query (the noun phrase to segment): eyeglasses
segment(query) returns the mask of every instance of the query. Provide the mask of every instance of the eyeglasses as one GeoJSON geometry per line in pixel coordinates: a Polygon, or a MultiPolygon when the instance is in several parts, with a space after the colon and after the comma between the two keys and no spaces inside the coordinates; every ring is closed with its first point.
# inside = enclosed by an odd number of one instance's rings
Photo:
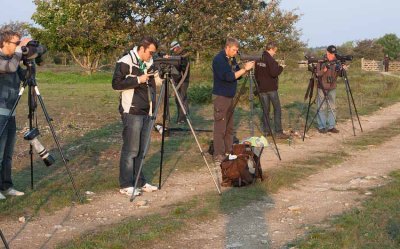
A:
{"type": "Polygon", "coordinates": [[[157,51],[149,51],[149,53],[153,56],[156,52],[157,51]]]}
{"type": "Polygon", "coordinates": [[[14,42],[10,41],[8,42],[14,44],[17,46],[19,46],[21,42],[21,41],[14,42]]]}

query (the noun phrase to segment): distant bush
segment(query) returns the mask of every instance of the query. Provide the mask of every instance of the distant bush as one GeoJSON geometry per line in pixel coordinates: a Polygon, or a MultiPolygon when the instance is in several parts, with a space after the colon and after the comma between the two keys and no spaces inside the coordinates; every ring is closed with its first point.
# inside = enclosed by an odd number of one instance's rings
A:
{"type": "Polygon", "coordinates": [[[196,104],[204,104],[211,103],[212,101],[212,86],[210,85],[193,85],[189,87],[188,92],[188,98],[191,103],[196,104]]]}

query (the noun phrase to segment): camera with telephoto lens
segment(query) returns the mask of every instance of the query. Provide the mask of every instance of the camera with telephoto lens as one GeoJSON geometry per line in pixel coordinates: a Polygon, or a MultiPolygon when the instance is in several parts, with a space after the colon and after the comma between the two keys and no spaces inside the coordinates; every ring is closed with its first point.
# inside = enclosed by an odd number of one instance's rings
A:
{"type": "Polygon", "coordinates": [[[244,62],[249,61],[259,61],[263,58],[262,57],[261,55],[251,55],[239,53],[240,61],[244,62]]]}
{"type": "Polygon", "coordinates": [[[352,55],[344,55],[336,54],[335,56],[338,61],[342,61],[340,62],[343,63],[347,61],[352,61],[353,57],[352,55]]]}
{"type": "Polygon", "coordinates": [[[55,161],[55,160],[44,147],[37,138],[38,135],[40,134],[38,129],[36,128],[33,129],[25,133],[24,138],[24,139],[29,141],[29,142],[42,159],[44,162],[46,166],[51,166],[55,161]]]}
{"type": "Polygon", "coordinates": [[[40,65],[43,60],[42,59],[42,55],[47,52],[47,48],[41,45],[40,45],[39,41],[35,40],[32,40],[28,42],[26,46],[22,46],[21,48],[22,52],[22,58],[24,61],[29,60],[35,60],[35,63],[39,65],[40,65]]]}

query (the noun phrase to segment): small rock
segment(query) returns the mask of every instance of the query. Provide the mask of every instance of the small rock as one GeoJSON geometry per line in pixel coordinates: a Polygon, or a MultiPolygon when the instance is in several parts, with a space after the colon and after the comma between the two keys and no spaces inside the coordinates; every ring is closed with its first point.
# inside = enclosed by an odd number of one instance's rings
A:
{"type": "Polygon", "coordinates": [[[94,192],[88,191],[86,191],[85,194],[88,195],[94,195],[94,192]]]}
{"type": "Polygon", "coordinates": [[[297,205],[293,206],[288,207],[288,210],[293,212],[298,211],[302,210],[301,209],[301,206],[297,205]]]}
{"type": "Polygon", "coordinates": [[[254,239],[258,236],[257,235],[253,235],[255,234],[249,236],[254,239]]]}
{"type": "Polygon", "coordinates": [[[135,202],[135,206],[139,206],[139,207],[147,205],[148,201],[146,200],[142,200],[135,202]]]}
{"type": "Polygon", "coordinates": [[[48,238],[52,236],[51,234],[45,234],[45,237],[49,237],[48,238]]]}
{"type": "Polygon", "coordinates": [[[261,240],[261,244],[268,244],[268,241],[266,240],[261,240]]]}
{"type": "Polygon", "coordinates": [[[366,192],[365,195],[372,195],[372,192],[366,192]]]}
{"type": "Polygon", "coordinates": [[[26,218],[22,216],[23,217],[19,217],[19,219],[18,219],[20,223],[25,223],[26,219],[26,218]]]}
{"type": "Polygon", "coordinates": [[[55,225],[54,227],[55,229],[59,229],[62,228],[62,225],[55,225]]]}

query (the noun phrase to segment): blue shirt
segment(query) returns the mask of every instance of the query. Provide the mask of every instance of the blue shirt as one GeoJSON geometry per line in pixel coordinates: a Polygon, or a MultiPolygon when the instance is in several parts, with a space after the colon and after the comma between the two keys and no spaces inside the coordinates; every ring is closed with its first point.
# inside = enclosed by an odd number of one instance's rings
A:
{"type": "Polygon", "coordinates": [[[236,58],[228,59],[224,49],[222,51],[215,56],[213,60],[212,66],[213,70],[213,94],[216,95],[228,97],[234,97],[236,92],[237,84],[237,80],[234,73],[240,69],[235,59],[236,58]]]}

